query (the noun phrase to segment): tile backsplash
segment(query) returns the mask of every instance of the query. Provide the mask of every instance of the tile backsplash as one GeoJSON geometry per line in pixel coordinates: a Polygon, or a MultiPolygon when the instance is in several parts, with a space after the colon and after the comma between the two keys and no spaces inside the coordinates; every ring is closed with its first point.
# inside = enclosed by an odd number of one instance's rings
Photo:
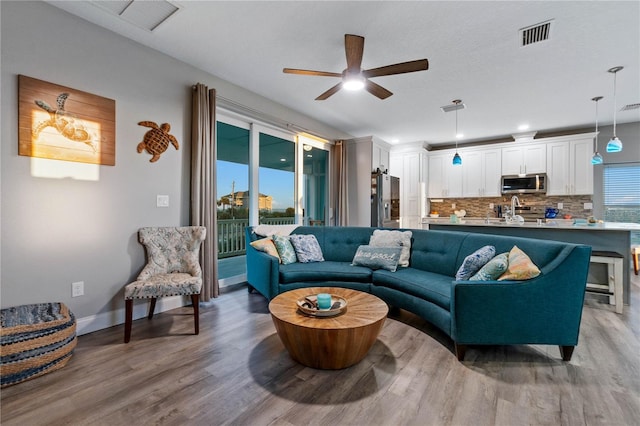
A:
{"type": "MultiPolygon", "coordinates": [[[[439,202],[430,201],[430,211],[437,211],[441,217],[453,214],[455,210],[466,210],[466,217],[486,217],[488,213],[493,218],[495,214],[489,203],[496,205],[510,205],[511,201],[511,196],[501,196],[498,197],[456,198],[447,198],[439,202]],[[455,209],[451,207],[453,203],[456,205],[455,209]]],[[[575,218],[586,218],[593,214],[593,210],[584,208],[584,203],[593,203],[592,196],[588,195],[578,196],[548,196],[541,194],[523,194],[518,196],[521,204],[527,205],[558,208],[558,203],[563,203],[563,207],[559,213],[559,217],[568,214],[575,218]]]]}

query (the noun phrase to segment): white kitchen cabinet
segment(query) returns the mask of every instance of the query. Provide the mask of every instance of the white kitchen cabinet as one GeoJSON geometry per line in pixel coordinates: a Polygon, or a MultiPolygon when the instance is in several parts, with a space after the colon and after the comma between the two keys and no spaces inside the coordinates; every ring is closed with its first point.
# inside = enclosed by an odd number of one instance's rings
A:
{"type": "Polygon", "coordinates": [[[451,163],[455,152],[454,150],[448,150],[441,153],[430,154],[428,160],[428,194],[429,198],[450,198],[461,197],[463,193],[462,175],[463,167],[459,165],[455,166],[451,163]]]}
{"type": "Polygon", "coordinates": [[[502,175],[512,175],[525,174],[546,173],[546,162],[547,158],[546,151],[547,146],[543,143],[531,144],[502,148],[502,175]]]}
{"type": "Polygon", "coordinates": [[[547,143],[547,195],[588,195],[593,194],[593,168],[591,161],[593,140],[588,138],[573,140],[565,140],[547,143]]]}
{"type": "Polygon", "coordinates": [[[404,228],[420,228],[422,216],[425,214],[426,195],[424,182],[426,177],[428,164],[427,165],[426,153],[420,144],[412,150],[406,151],[390,152],[390,165],[389,174],[400,178],[400,226],[404,228]]]}
{"type": "Polygon", "coordinates": [[[462,197],[491,197],[500,196],[501,158],[501,149],[478,149],[476,150],[464,150],[460,151],[462,158],[462,197]]]}

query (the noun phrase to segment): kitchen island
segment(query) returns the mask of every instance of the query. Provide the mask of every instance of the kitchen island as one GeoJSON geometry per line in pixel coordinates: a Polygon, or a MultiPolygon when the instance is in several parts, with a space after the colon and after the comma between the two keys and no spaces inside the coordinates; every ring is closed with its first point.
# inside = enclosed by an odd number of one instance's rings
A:
{"type": "Polygon", "coordinates": [[[456,223],[452,223],[449,218],[424,218],[422,222],[422,229],[449,230],[477,233],[515,236],[559,241],[589,245],[595,251],[607,251],[620,253],[623,257],[623,299],[625,304],[630,304],[630,258],[631,232],[640,232],[640,224],[630,223],[617,223],[611,222],[605,223],[577,225],[571,220],[548,220],[539,225],[535,222],[525,222],[521,224],[508,224],[503,220],[492,218],[487,219],[477,218],[464,218],[456,223]]]}

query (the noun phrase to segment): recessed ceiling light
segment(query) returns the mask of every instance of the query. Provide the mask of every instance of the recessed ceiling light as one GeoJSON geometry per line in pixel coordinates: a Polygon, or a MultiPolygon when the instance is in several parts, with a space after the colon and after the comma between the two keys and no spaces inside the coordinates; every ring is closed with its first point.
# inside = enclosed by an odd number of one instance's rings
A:
{"type": "Polygon", "coordinates": [[[458,133],[457,135],[456,133],[456,138],[458,139],[462,139],[464,136],[464,134],[462,133],[458,133]]]}
{"type": "Polygon", "coordinates": [[[522,124],[518,126],[518,130],[522,131],[527,130],[528,130],[530,126],[527,124],[522,124]]]}
{"type": "Polygon", "coordinates": [[[287,160],[285,158],[281,158],[280,160],[281,162],[285,162],[287,160]]]}
{"type": "Polygon", "coordinates": [[[314,156],[311,154],[307,154],[308,159],[309,158],[312,158],[314,156]]]}
{"type": "Polygon", "coordinates": [[[399,139],[397,138],[395,138],[391,140],[391,143],[398,143],[399,141],[399,139]]]}

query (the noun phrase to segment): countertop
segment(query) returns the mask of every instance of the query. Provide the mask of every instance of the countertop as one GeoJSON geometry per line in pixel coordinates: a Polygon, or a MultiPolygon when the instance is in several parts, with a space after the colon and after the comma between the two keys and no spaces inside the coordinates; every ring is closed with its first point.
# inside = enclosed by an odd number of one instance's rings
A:
{"type": "Polygon", "coordinates": [[[462,218],[456,223],[452,223],[448,217],[446,218],[422,218],[422,224],[446,225],[455,226],[503,227],[522,228],[547,229],[560,229],[614,231],[640,231],[640,224],[632,223],[626,223],[610,222],[591,224],[575,224],[574,220],[556,219],[548,219],[539,225],[535,222],[525,222],[521,224],[504,222],[504,219],[490,218],[488,224],[484,218],[462,218]]]}

